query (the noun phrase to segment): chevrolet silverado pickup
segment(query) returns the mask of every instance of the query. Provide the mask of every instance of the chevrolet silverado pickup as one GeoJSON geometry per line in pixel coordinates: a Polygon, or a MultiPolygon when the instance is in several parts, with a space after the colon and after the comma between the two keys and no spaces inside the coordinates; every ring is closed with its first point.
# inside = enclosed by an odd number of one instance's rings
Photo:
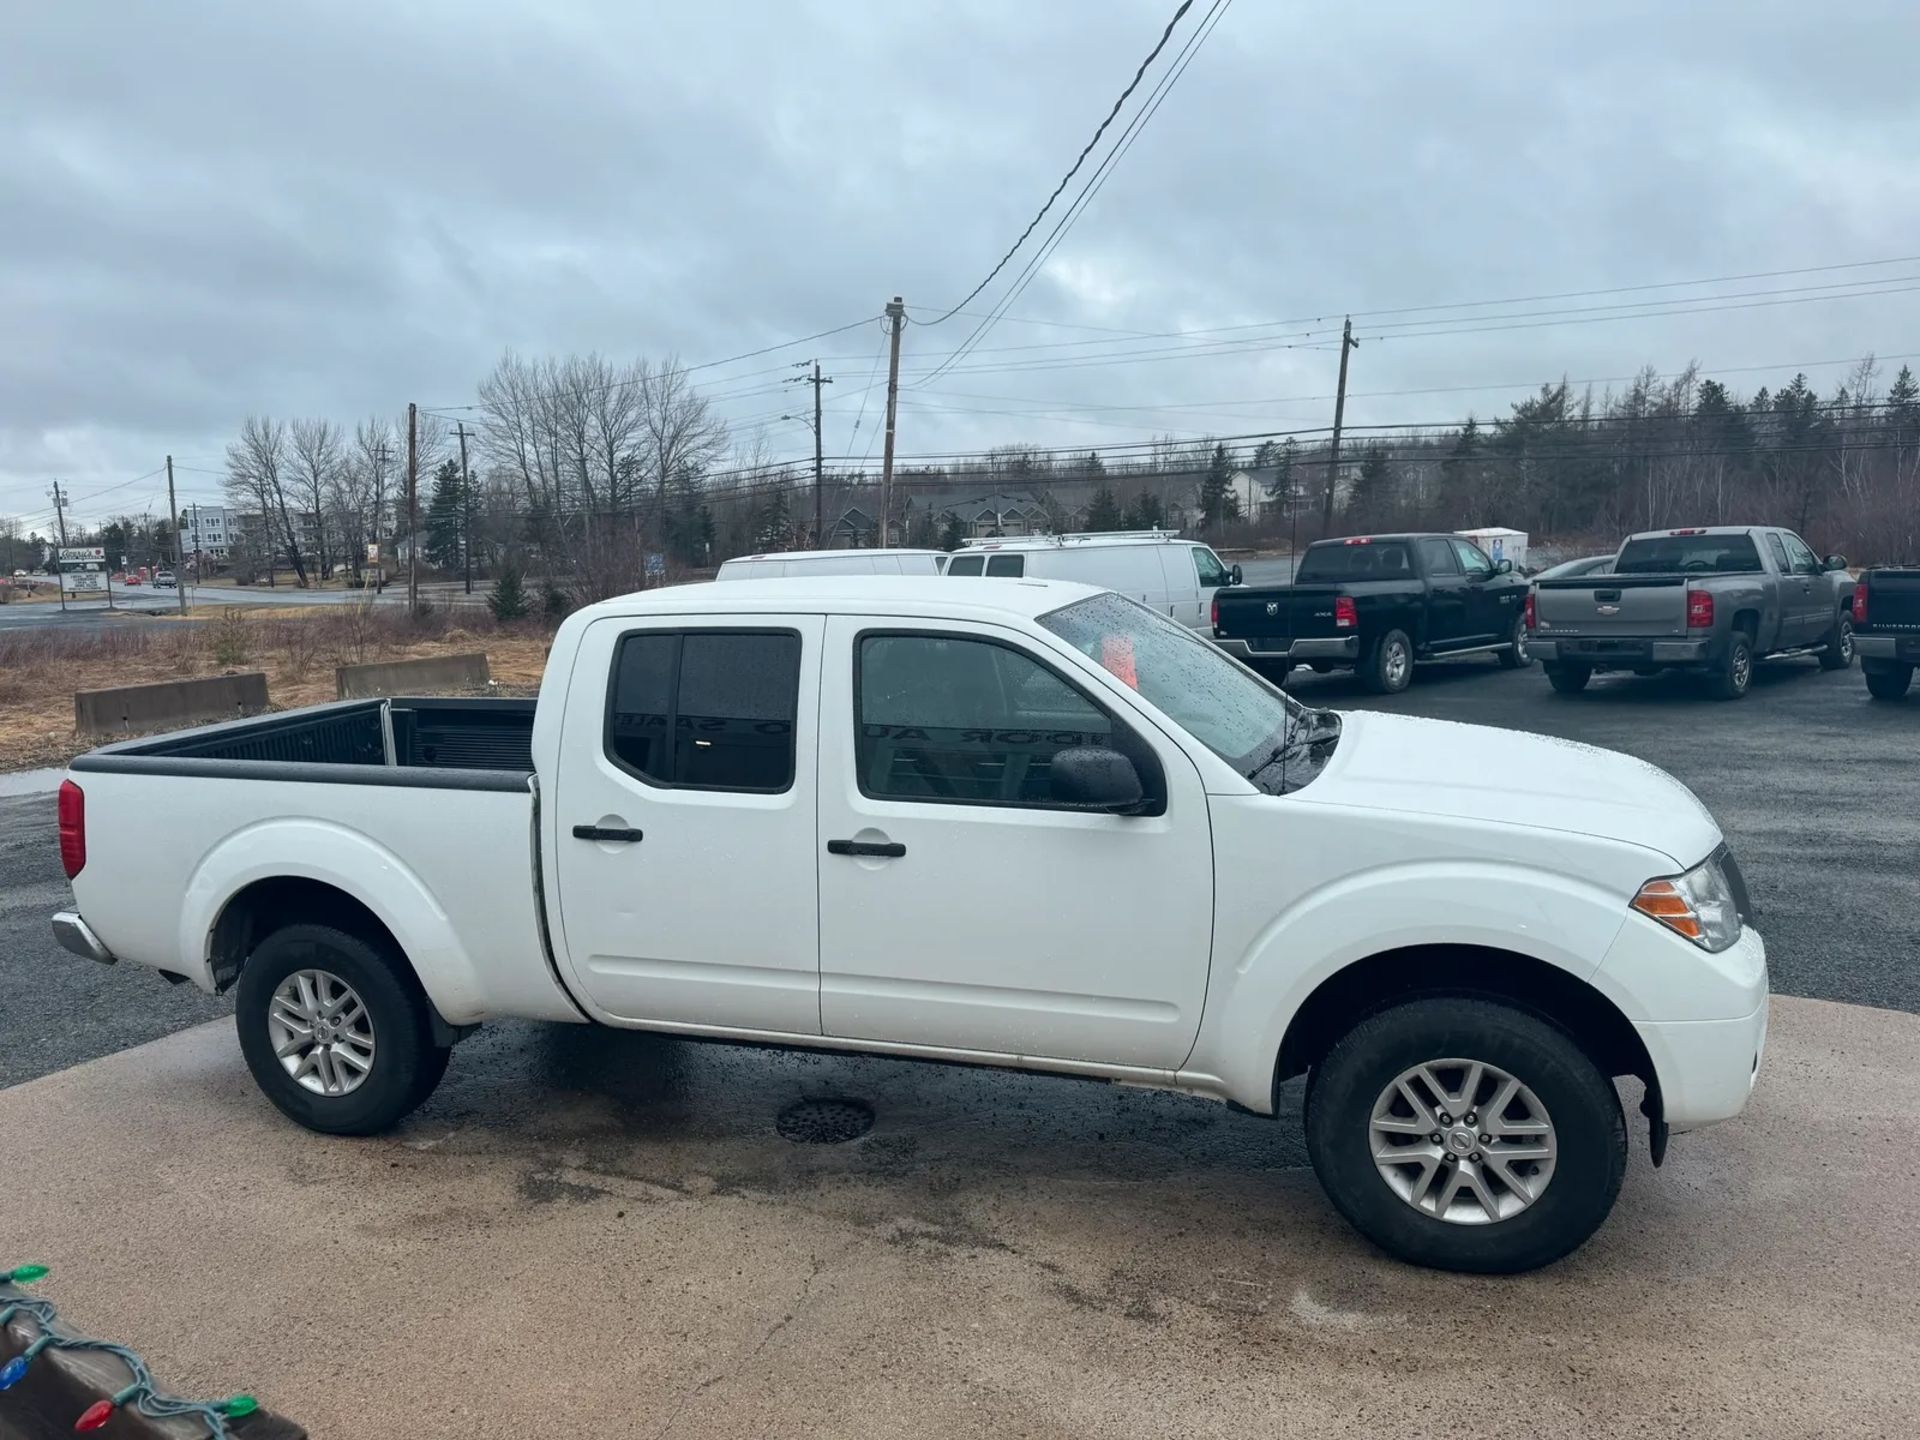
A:
{"type": "Polygon", "coordinates": [[[98,961],[133,960],[211,992],[234,989],[239,1047],[266,1098],[317,1132],[364,1135],[394,1125],[432,1093],[467,1028],[506,1016],[1038,1071],[1169,1089],[1274,1115],[1287,1078],[1304,1073],[1308,1153],[1333,1203],[1363,1234],[1406,1261],[1471,1271],[1526,1270],[1569,1252],[1601,1225],[1622,1183],[1628,1140],[1616,1076],[1638,1077],[1656,1164],[1671,1133],[1732,1118],[1745,1106],[1767,1036],[1768,972],[1740,873],[1713,818],[1680,783],[1636,759],[1562,741],[1421,718],[1308,710],[1174,620],[1114,593],[1063,581],[891,577],[770,580],[656,590],[583,608],[558,631],[537,702],[350,702],[110,745],[75,759],[59,794],[59,847],[76,903],[52,922],[65,948],[98,961]],[[168,816],[168,844],[153,845],[151,816],[168,816]]]}
{"type": "Polygon", "coordinates": [[[1533,649],[1555,691],[1566,694],[1581,692],[1594,674],[1624,670],[1645,676],[1674,668],[1702,673],[1713,696],[1731,701],[1747,694],[1756,661],[1817,655],[1822,670],[1846,669],[1854,656],[1853,581],[1840,555],[1821,560],[1796,533],[1772,527],[1700,527],[1637,534],[1626,539],[1607,574],[1536,581],[1526,609],[1533,649]]]}
{"type": "Polygon", "coordinates": [[[1865,571],[1853,592],[1852,607],[1854,641],[1870,695],[1875,699],[1899,700],[1909,691],[1916,665],[1920,665],[1920,568],[1887,568],[1865,571]]]}
{"type": "Polygon", "coordinates": [[[1316,542],[1304,552],[1290,585],[1233,587],[1215,592],[1211,629],[1217,645],[1259,669],[1284,673],[1303,663],[1319,673],[1350,667],[1373,693],[1398,693],[1411,682],[1415,662],[1476,653],[1494,653],[1505,668],[1529,664],[1529,638],[1522,615],[1529,584],[1507,561],[1494,562],[1471,541],[1451,534],[1350,536],[1316,542]]]}

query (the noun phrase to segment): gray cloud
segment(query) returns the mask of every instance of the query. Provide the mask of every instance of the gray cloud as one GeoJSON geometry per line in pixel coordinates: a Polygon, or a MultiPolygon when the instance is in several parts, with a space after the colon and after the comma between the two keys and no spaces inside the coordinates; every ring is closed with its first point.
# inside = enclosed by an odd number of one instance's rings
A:
{"type": "MultiPolygon", "coordinates": [[[[167,450],[210,469],[245,412],[353,416],[465,401],[502,347],[716,358],[870,315],[895,291],[917,306],[948,303],[969,289],[1024,224],[1165,20],[1169,0],[1060,4],[717,3],[708,7],[244,4],[132,7],[80,0],[14,15],[0,64],[0,514],[43,515],[53,474],[83,497],[153,469],[167,450]]],[[[1920,251],[1920,118],[1908,76],[1920,15],[1894,3],[1838,15],[1776,7],[1306,7],[1240,0],[1013,315],[1149,332],[1827,264],[1920,251]]],[[[1097,356],[1119,337],[1008,321],[956,372],[907,393],[902,450],[940,452],[1019,438],[1060,444],[1325,423],[1324,400],[1207,410],[1201,402],[1328,393],[1335,356],[1310,349],[1010,373],[1010,361],[1097,356]],[[1019,419],[985,412],[1123,405],[1190,408],[1019,419]],[[1008,348],[1096,339],[1063,351],[1008,348]]],[[[1883,296],[1652,319],[1369,343],[1354,357],[1357,423],[1500,413],[1514,394],[1488,390],[1408,397],[1368,392],[1675,370],[1692,358],[1725,369],[1920,350],[1918,295],[1883,296]]],[[[879,404],[849,441],[880,334],[875,327],[818,343],[835,373],[827,448],[867,447],[879,404]]],[[[762,374],[800,350],[705,373],[738,423],[766,422],[776,454],[811,449],[762,374]]],[[[959,319],[907,332],[910,376],[972,328],[959,319]]],[[[150,498],[135,485],[81,507],[82,514],[150,498]]]]}

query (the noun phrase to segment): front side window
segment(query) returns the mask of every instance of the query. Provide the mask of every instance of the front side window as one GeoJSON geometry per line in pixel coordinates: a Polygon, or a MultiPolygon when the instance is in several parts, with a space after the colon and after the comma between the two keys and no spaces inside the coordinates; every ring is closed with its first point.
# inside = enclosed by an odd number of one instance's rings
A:
{"type": "Polygon", "coordinates": [[[1415,542],[1423,566],[1429,578],[1438,578],[1456,576],[1460,573],[1450,544],[1445,538],[1422,538],[1415,542]]]}
{"type": "Polygon", "coordinates": [[[652,631],[626,636],[616,653],[605,741],[610,758],[630,773],[652,784],[681,788],[773,792],[792,786],[801,640],[794,631],[693,631],[652,631]]]}
{"type": "Polygon", "coordinates": [[[1822,573],[1820,562],[1811,549],[1797,536],[1789,532],[1784,532],[1784,540],[1791,559],[1794,573],[1805,575],[1816,575],[1822,573]]]}
{"type": "Polygon", "coordinates": [[[1206,547],[1196,546],[1191,549],[1201,589],[1213,589],[1228,585],[1230,581],[1230,573],[1216,555],[1206,547]]]}
{"type": "Polygon", "coordinates": [[[1455,539],[1450,542],[1463,572],[1470,580],[1489,578],[1494,572],[1493,562],[1476,546],[1465,540],[1455,539]]]}
{"type": "Polygon", "coordinates": [[[876,798],[1033,806],[1051,803],[1050,762],[1065,747],[1113,745],[1116,727],[1110,716],[1046,666],[1010,646],[962,635],[882,634],[863,635],[857,643],[856,690],[858,712],[857,759],[861,791],[876,798]]]}

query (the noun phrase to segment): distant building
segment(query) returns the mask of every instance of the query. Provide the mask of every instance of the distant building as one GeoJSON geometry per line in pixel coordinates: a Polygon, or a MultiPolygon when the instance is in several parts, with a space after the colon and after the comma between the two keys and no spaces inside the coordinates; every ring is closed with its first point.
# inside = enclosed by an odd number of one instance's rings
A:
{"type": "Polygon", "coordinates": [[[227,506],[192,503],[179,512],[181,540],[186,553],[191,557],[197,555],[224,562],[229,556],[233,539],[233,517],[227,506]]]}

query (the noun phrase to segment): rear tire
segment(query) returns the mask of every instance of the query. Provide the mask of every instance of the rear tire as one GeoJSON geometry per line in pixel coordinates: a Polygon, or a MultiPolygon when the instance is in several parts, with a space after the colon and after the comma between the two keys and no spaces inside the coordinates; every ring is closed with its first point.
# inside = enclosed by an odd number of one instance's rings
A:
{"type": "Polygon", "coordinates": [[[1375,694],[1397,694],[1407,689],[1412,677],[1413,652],[1410,640],[1404,631],[1392,628],[1380,636],[1359,667],[1361,678],[1366,689],[1375,694]]]}
{"type": "Polygon", "coordinates": [[[1509,648],[1497,652],[1499,663],[1505,670],[1522,668],[1532,663],[1524,615],[1517,615],[1514,620],[1509,648]]]}
{"type": "Polygon", "coordinates": [[[1561,663],[1545,663],[1543,669],[1553,689],[1560,694],[1576,694],[1584,690],[1592,677],[1592,668],[1584,665],[1561,663]]]}
{"type": "Polygon", "coordinates": [[[1741,699],[1750,688],[1753,668],[1753,652],[1751,638],[1743,631],[1734,631],[1718,664],[1709,674],[1709,689],[1714,698],[1725,701],[1741,699]]]}
{"type": "Polygon", "coordinates": [[[1913,665],[1896,663],[1883,666],[1877,666],[1865,670],[1865,678],[1869,694],[1876,699],[1894,701],[1902,699],[1909,690],[1915,669],[1913,665]]]}
{"type": "MultiPolygon", "coordinates": [[[[1402,1261],[1441,1269],[1481,1273],[1515,1273],[1549,1264],[1582,1245],[1608,1216],[1623,1181],[1628,1145],[1616,1088],[1569,1035],[1531,1014],[1488,1000],[1428,997],[1362,1019],[1313,1070],[1306,1098],[1306,1136],[1311,1161],[1334,1207],[1368,1239],[1402,1261]],[[1432,1075],[1472,1092],[1486,1113],[1447,1114],[1442,1101],[1395,1123],[1399,1080],[1422,1065],[1432,1075]],[[1412,1164],[1382,1166],[1376,1162],[1381,1142],[1419,1152],[1412,1164]],[[1423,1133],[1389,1134],[1375,1130],[1382,1122],[1401,1130],[1432,1122],[1444,1140],[1433,1145],[1423,1133]],[[1511,1148],[1549,1151],[1550,1161],[1490,1159],[1511,1148]],[[1430,1172],[1426,1209],[1407,1194],[1430,1172]],[[1515,1135],[1511,1120],[1545,1126],[1544,1135],[1515,1135]],[[1492,1112],[1508,1078],[1522,1087],[1499,1110],[1492,1112]],[[1500,1217],[1487,1221],[1483,1194],[1502,1202],[1500,1217]],[[1458,1186],[1444,1212],[1436,1205],[1448,1183],[1458,1186]],[[1475,1087],[1468,1067],[1474,1063],[1486,1071],[1475,1087]],[[1448,1162],[1457,1137],[1468,1152],[1448,1162]]],[[[1415,1094],[1431,1100],[1444,1094],[1415,1080],[1415,1094]]]]}
{"type": "Polygon", "coordinates": [[[1819,657],[1820,668],[1824,671],[1835,671],[1844,670],[1851,667],[1854,657],[1853,630],[1851,616],[1844,611],[1837,615],[1834,627],[1829,633],[1819,657]]]}
{"type": "Polygon", "coordinates": [[[365,1135],[385,1131],[425,1101],[445,1074],[451,1050],[433,1041],[431,1006],[405,962],[357,936],[320,924],[293,924],[274,932],[257,945],[242,968],[236,992],[236,1023],[243,1053],[259,1088],[282,1113],[307,1128],[326,1134],[365,1135]],[[319,1013],[336,1004],[339,1011],[317,1022],[302,1012],[301,993],[317,996],[319,1013]],[[338,1037],[335,1043],[314,1043],[316,1029],[324,1039],[338,1037]]]}

